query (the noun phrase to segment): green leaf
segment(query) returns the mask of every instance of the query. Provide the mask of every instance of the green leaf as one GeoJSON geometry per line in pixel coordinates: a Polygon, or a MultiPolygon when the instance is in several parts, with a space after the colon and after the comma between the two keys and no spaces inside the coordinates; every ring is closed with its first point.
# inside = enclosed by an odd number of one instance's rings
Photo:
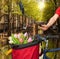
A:
{"type": "Polygon", "coordinates": [[[22,0],[23,6],[24,6],[25,14],[26,15],[33,18],[34,20],[35,18],[35,20],[40,22],[41,21],[48,21],[46,20],[51,19],[49,18],[53,16],[51,15],[53,15],[55,10],[55,6],[54,2],[53,2],[50,0],[44,0],[46,2],[42,2],[44,1],[42,0],[37,1],[39,0],[22,0]],[[44,3],[44,6],[46,7],[41,6],[43,5],[40,6],[41,3],[44,3]],[[43,8],[43,9],[42,10],[42,8],[43,8]]]}

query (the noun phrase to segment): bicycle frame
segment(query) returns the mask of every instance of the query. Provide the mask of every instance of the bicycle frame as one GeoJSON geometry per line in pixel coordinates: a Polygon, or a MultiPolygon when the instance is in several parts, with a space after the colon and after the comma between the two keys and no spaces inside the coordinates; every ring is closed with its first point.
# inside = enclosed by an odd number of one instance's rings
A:
{"type": "MultiPolygon", "coordinates": [[[[48,49],[48,40],[44,41],[46,42],[46,46],[44,50],[43,51],[43,59],[50,59],[46,54],[46,53],[51,52],[53,52],[60,51],[60,48],[48,49]]],[[[56,36],[47,36],[46,39],[49,38],[53,39],[51,38],[57,38],[58,39],[60,37],[56,36]]]]}

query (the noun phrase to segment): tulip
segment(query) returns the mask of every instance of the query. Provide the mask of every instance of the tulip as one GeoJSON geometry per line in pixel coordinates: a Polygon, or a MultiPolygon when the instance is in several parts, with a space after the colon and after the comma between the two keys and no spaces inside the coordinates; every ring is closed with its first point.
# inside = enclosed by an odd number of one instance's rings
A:
{"type": "Polygon", "coordinates": [[[14,43],[12,42],[14,41],[9,41],[10,44],[14,43]]]}
{"type": "Polygon", "coordinates": [[[12,37],[11,36],[7,39],[12,40],[12,37]]]}
{"type": "Polygon", "coordinates": [[[24,35],[26,38],[28,34],[26,33],[28,32],[24,33],[24,35]]]}
{"type": "Polygon", "coordinates": [[[20,33],[17,35],[18,37],[19,40],[21,35],[20,33]]]}
{"type": "Polygon", "coordinates": [[[31,37],[29,37],[28,42],[32,42],[33,41],[31,37]]]}
{"type": "Polygon", "coordinates": [[[15,36],[13,37],[18,38],[18,35],[16,34],[13,35],[15,36]]]}
{"type": "Polygon", "coordinates": [[[21,44],[24,42],[22,38],[19,39],[19,40],[21,44]]]}

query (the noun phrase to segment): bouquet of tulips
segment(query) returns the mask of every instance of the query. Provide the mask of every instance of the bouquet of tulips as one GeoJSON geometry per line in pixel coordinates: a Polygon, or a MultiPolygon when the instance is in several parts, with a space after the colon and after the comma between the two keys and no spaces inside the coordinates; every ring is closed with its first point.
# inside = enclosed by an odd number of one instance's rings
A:
{"type": "Polygon", "coordinates": [[[11,34],[11,36],[9,38],[9,43],[12,44],[25,44],[33,41],[33,38],[31,36],[29,37],[27,32],[23,33],[25,34],[21,33],[15,34],[11,34]]]}
{"type": "MultiPolygon", "coordinates": [[[[16,34],[18,33],[14,34],[10,34],[12,35],[8,37],[10,38],[7,39],[9,39],[9,43],[12,44],[16,44],[20,45],[21,44],[26,44],[33,41],[34,40],[33,37],[29,36],[27,32],[23,33],[20,33],[16,34]]],[[[6,52],[6,55],[8,55],[12,52],[12,48],[10,49],[6,52]]]]}

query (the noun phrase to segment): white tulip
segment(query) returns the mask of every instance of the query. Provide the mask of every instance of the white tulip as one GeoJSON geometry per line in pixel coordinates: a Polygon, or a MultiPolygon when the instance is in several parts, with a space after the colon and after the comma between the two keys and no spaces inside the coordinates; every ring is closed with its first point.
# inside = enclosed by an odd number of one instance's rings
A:
{"type": "Polygon", "coordinates": [[[18,37],[19,40],[21,35],[20,33],[17,35],[18,37]]]}
{"type": "Polygon", "coordinates": [[[12,37],[11,36],[7,39],[12,40],[12,37]]]}
{"type": "Polygon", "coordinates": [[[14,41],[9,41],[10,44],[14,43],[12,42],[14,41]]]}
{"type": "Polygon", "coordinates": [[[13,35],[15,36],[13,37],[18,38],[18,35],[16,34],[13,35]]]}

